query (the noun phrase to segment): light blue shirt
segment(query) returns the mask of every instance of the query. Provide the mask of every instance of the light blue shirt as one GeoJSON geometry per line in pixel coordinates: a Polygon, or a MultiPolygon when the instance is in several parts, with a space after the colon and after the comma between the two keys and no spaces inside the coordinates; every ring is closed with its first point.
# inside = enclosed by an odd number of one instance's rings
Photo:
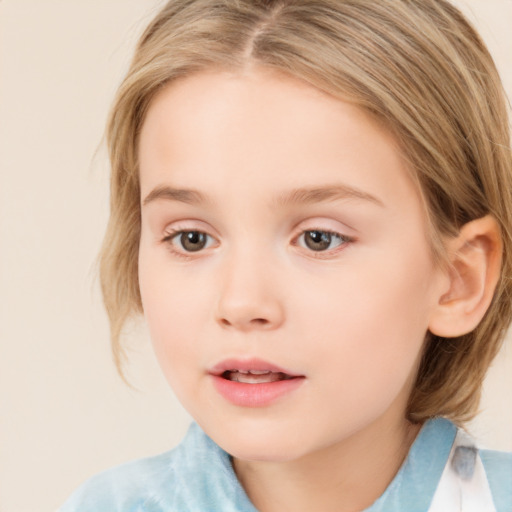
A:
{"type": "MultiPolygon", "coordinates": [[[[158,456],[134,461],[104,472],[92,478],[76,491],[57,512],[257,512],[237,479],[232,466],[230,456],[211,440],[196,424],[192,424],[182,443],[173,450],[158,456]]],[[[512,512],[512,454],[476,449],[469,438],[446,419],[437,418],[429,421],[423,426],[403,465],[384,493],[366,512],[467,512],[512,512]]]]}

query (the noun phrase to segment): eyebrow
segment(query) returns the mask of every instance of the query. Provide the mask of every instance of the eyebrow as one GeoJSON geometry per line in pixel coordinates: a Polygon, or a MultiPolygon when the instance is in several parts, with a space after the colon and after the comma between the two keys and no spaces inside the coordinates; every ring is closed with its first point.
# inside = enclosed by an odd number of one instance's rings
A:
{"type": "Polygon", "coordinates": [[[168,186],[157,186],[147,195],[143,201],[143,206],[146,206],[147,204],[160,199],[181,202],[189,204],[199,204],[207,202],[206,198],[203,194],[196,190],[186,189],[179,189],[168,186]]]}
{"type": "MultiPolygon", "coordinates": [[[[384,204],[380,199],[373,195],[359,189],[343,184],[336,184],[326,186],[297,188],[277,196],[272,202],[273,207],[282,207],[296,205],[305,205],[338,200],[343,199],[358,199],[370,202],[384,208],[384,204]]],[[[181,189],[168,186],[158,186],[147,195],[143,201],[143,207],[148,204],[157,200],[164,200],[181,202],[193,205],[201,204],[209,202],[207,197],[199,191],[191,189],[181,189]]]]}
{"type": "Polygon", "coordinates": [[[276,206],[301,205],[332,201],[346,199],[358,199],[370,202],[382,207],[386,205],[376,196],[362,190],[343,184],[330,185],[310,188],[297,188],[278,196],[275,200],[276,206]]]}

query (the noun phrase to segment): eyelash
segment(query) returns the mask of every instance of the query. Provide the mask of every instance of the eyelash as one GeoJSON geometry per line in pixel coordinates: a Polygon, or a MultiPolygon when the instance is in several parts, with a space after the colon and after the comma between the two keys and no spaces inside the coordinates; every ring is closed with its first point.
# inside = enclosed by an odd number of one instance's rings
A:
{"type": "MultiPolygon", "coordinates": [[[[309,256],[321,259],[326,259],[333,256],[350,244],[354,242],[355,238],[331,230],[318,228],[307,229],[302,230],[298,236],[294,237],[292,244],[298,246],[307,251],[309,256]],[[338,239],[339,242],[337,246],[331,249],[317,251],[300,245],[299,240],[304,237],[307,233],[316,233],[327,235],[333,239],[338,239]]],[[[178,228],[171,231],[162,239],[162,243],[167,244],[172,254],[188,260],[194,258],[194,252],[200,253],[209,246],[200,249],[196,251],[187,251],[183,248],[177,250],[173,242],[177,237],[187,233],[194,233],[205,236],[211,240],[215,238],[203,231],[192,229],[182,229],[178,228]]]]}
{"type": "Polygon", "coordinates": [[[355,238],[331,230],[318,228],[317,228],[303,230],[297,237],[294,238],[294,245],[299,245],[298,241],[308,233],[320,233],[323,235],[327,235],[333,239],[337,239],[339,243],[334,248],[318,251],[302,246],[303,249],[307,250],[309,256],[321,259],[326,259],[335,255],[339,252],[345,249],[346,246],[355,241],[355,238]]]}
{"type": "Polygon", "coordinates": [[[196,233],[202,235],[204,235],[210,239],[213,239],[213,237],[207,233],[203,231],[192,229],[184,229],[176,228],[167,233],[165,237],[162,239],[162,243],[167,244],[172,254],[179,257],[184,259],[189,260],[193,258],[194,252],[200,253],[203,249],[196,251],[187,251],[183,249],[179,250],[175,248],[173,243],[174,239],[181,235],[188,233],[196,233]]]}

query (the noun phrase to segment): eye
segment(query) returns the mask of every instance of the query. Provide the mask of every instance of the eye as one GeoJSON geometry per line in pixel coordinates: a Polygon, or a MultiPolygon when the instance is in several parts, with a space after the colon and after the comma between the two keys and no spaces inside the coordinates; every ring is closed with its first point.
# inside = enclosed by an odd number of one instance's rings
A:
{"type": "Polygon", "coordinates": [[[197,252],[209,247],[213,244],[214,240],[211,236],[203,232],[194,230],[189,230],[187,231],[183,230],[181,231],[176,231],[166,236],[163,241],[170,243],[173,248],[178,251],[189,252],[197,252]]]}
{"type": "Polygon", "coordinates": [[[298,245],[316,252],[321,252],[334,249],[352,240],[350,238],[334,232],[314,229],[316,230],[308,230],[303,232],[297,239],[298,245]]]}

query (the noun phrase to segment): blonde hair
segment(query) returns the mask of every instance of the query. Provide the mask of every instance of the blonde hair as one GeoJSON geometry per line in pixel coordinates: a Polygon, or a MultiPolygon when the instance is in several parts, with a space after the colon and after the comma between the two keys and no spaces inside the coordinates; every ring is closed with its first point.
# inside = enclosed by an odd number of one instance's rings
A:
{"type": "Polygon", "coordinates": [[[490,308],[480,325],[471,333],[451,340],[427,335],[423,357],[408,408],[408,418],[420,422],[439,414],[463,423],[475,414],[485,373],[499,349],[512,315],[512,158],[506,100],[496,68],[480,37],[456,8],[444,0],[172,0],[157,15],[139,41],[131,67],[120,88],[109,119],[107,135],[111,162],[111,215],[101,255],[100,276],[105,305],[110,318],[113,349],[118,368],[122,371],[121,331],[127,320],[142,310],[138,281],[138,248],[140,233],[140,206],[138,170],[138,138],[148,107],[157,91],[169,82],[202,70],[216,68],[236,70],[252,64],[266,66],[305,81],[335,97],[355,103],[394,133],[422,191],[430,224],[433,254],[440,263],[443,258],[443,237],[456,235],[463,224],[491,213],[500,225],[504,250],[501,276],[490,308]]]}

